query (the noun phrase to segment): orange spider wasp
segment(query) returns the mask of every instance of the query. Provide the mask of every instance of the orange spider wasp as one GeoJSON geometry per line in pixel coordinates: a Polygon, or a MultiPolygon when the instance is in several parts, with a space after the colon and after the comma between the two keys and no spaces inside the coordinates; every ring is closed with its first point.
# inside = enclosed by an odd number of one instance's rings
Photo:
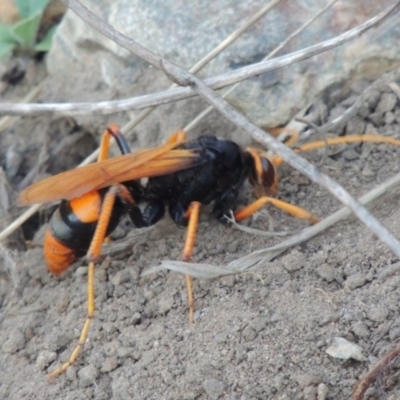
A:
{"type": "MultiPolygon", "coordinates": [[[[189,226],[182,258],[189,262],[193,250],[201,205],[213,203],[212,213],[217,220],[224,222],[234,208],[241,188],[247,178],[252,184],[258,199],[246,207],[233,213],[236,221],[244,220],[269,203],[293,215],[313,223],[319,219],[301,208],[274,198],[278,187],[278,179],[274,168],[283,161],[278,157],[269,160],[260,150],[253,148],[244,149],[234,142],[212,136],[204,136],[185,142],[186,134],[182,130],[172,135],[166,144],[155,148],[132,153],[117,125],[112,124],[104,131],[97,163],[65,172],[35,183],[20,193],[19,200],[20,205],[62,200],[61,204],[52,217],[45,235],[44,254],[49,270],[56,275],[61,274],[78,258],[86,254],[89,262],[88,273],[88,308],[86,320],[78,343],[68,361],[48,376],[53,378],[65,372],[77,359],[86,341],[95,310],[94,297],[94,266],[100,255],[103,242],[117,225],[121,216],[126,212],[136,227],[152,226],[163,217],[167,205],[171,217],[178,226],[189,226]],[[115,138],[122,155],[107,159],[110,137],[115,138]],[[140,208],[145,203],[145,209],[140,208]]],[[[400,147],[400,140],[376,135],[357,135],[310,143],[297,148],[298,152],[341,143],[366,142],[392,143],[400,147]]],[[[193,321],[193,294],[191,278],[186,276],[190,320],[193,321]]]]}

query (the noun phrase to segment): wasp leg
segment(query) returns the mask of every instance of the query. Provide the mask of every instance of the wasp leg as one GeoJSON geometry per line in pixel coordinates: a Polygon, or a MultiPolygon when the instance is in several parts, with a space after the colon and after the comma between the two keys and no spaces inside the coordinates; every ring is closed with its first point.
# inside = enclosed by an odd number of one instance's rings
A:
{"type": "MultiPolygon", "coordinates": [[[[328,138],[325,140],[316,141],[304,144],[293,150],[297,153],[309,151],[321,148],[326,146],[343,144],[356,143],[370,142],[377,143],[382,143],[391,144],[396,146],[400,146],[400,140],[390,137],[378,135],[351,135],[347,136],[331,138],[328,138]]],[[[279,156],[275,155],[271,160],[272,164],[276,167],[282,164],[283,160],[279,156]]]]}
{"type": "Polygon", "coordinates": [[[123,155],[131,153],[130,148],[124,136],[120,130],[119,126],[116,124],[110,124],[103,133],[98,156],[98,162],[106,160],[108,157],[109,148],[110,144],[110,137],[113,136],[120,150],[123,155]]]}
{"type": "Polygon", "coordinates": [[[180,144],[186,141],[187,135],[185,131],[181,130],[178,130],[170,136],[167,142],[167,144],[174,143],[178,143],[180,144]]]}
{"type": "Polygon", "coordinates": [[[275,128],[269,129],[269,133],[276,138],[284,143],[285,145],[290,146],[294,145],[298,141],[299,137],[299,131],[296,129],[291,128],[287,127],[277,127],[279,128],[275,128]]]}
{"type": "Polygon", "coordinates": [[[241,221],[249,217],[269,203],[282,210],[298,218],[303,219],[307,219],[310,223],[314,224],[319,222],[319,218],[315,216],[306,210],[297,206],[282,201],[271,197],[263,196],[258,199],[246,207],[234,213],[234,217],[236,221],[241,221]]]}
{"type": "MultiPolygon", "coordinates": [[[[186,214],[189,220],[188,227],[184,249],[182,255],[182,260],[186,262],[190,261],[192,255],[195,242],[199,218],[201,203],[197,202],[192,202],[186,214]]],[[[194,303],[193,288],[192,277],[189,275],[185,275],[188,298],[189,318],[189,322],[192,323],[194,322],[194,303]]]]}
{"type": "Polygon", "coordinates": [[[112,186],[108,191],[105,196],[96,229],[87,254],[87,257],[89,261],[88,270],[88,306],[86,319],[77,345],[73,351],[68,361],[59,368],[49,374],[49,379],[51,380],[65,372],[76,361],[80,354],[87,339],[91,323],[94,317],[95,311],[94,273],[95,266],[95,262],[100,255],[103,242],[106,236],[107,229],[114,205],[116,196],[119,190],[117,186],[112,186]]]}

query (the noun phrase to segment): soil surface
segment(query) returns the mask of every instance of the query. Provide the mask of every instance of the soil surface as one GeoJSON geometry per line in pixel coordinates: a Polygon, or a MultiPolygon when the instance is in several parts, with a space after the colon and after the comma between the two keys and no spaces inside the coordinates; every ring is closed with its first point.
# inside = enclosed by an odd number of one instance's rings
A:
{"type": "MultiPolygon", "coordinates": [[[[16,278],[3,260],[0,265],[0,305],[3,319],[0,326],[0,398],[5,399],[247,399],[349,399],[356,382],[379,358],[390,350],[400,336],[400,262],[386,246],[377,241],[370,231],[353,218],[343,221],[305,244],[293,249],[251,273],[210,280],[195,280],[195,325],[188,324],[184,277],[168,271],[141,278],[142,272],[166,259],[179,259],[185,234],[167,218],[151,230],[135,230],[125,219],[113,235],[116,241],[105,246],[104,253],[113,254],[99,263],[96,272],[96,314],[83,353],[66,374],[49,383],[46,375],[67,360],[78,340],[86,314],[87,294],[87,268],[84,260],[60,278],[51,277],[44,264],[40,239],[41,226],[53,208],[49,207],[25,224],[24,229],[6,242],[8,251],[19,250],[15,260],[16,278]],[[341,337],[361,346],[365,361],[334,359],[325,352],[335,337],[341,337]],[[34,240],[27,247],[24,239],[34,240]]],[[[13,196],[21,187],[45,176],[71,168],[97,145],[100,132],[88,132],[71,118],[54,119],[40,117],[20,119],[0,135],[0,160],[6,176],[2,178],[2,189],[12,197],[9,209],[2,193],[2,228],[19,213],[13,196]]],[[[387,145],[356,144],[341,147],[328,156],[322,151],[311,152],[305,156],[358,197],[400,171],[400,149],[387,145]]],[[[206,210],[202,218],[193,261],[211,264],[223,264],[283,240],[252,235],[212,220],[206,210]]],[[[377,132],[400,139],[400,101],[389,86],[371,94],[359,112],[338,134],[377,132]]],[[[278,198],[305,208],[322,218],[342,207],[327,193],[288,165],[279,167],[280,183],[278,198]]],[[[314,105],[321,122],[333,118],[348,108],[369,82],[359,82],[329,93],[314,105]]],[[[45,73],[40,63],[28,62],[23,68],[26,74],[16,82],[3,81],[2,99],[13,99],[23,96],[45,73]]],[[[399,193],[393,192],[371,205],[371,211],[399,238],[399,193]]],[[[252,227],[267,230],[272,218],[276,231],[297,231],[308,225],[270,207],[250,223],[252,227]]],[[[368,390],[369,399],[400,399],[399,375],[393,367],[368,390]]]]}

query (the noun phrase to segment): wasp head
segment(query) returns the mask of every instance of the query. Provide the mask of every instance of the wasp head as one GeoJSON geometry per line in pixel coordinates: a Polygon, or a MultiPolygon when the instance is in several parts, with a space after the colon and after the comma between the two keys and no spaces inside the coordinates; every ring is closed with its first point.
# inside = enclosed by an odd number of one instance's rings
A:
{"type": "Polygon", "coordinates": [[[254,148],[247,148],[246,150],[248,154],[250,159],[249,180],[254,188],[255,193],[257,197],[267,196],[270,197],[274,197],[276,195],[278,186],[278,180],[276,172],[274,167],[270,160],[267,158],[261,150],[254,148]]]}

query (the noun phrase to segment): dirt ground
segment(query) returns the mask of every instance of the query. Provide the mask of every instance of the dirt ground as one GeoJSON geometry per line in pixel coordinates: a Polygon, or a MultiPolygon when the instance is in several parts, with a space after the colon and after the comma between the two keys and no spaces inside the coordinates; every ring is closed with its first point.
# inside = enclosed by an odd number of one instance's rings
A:
{"type": "MultiPolygon", "coordinates": [[[[184,279],[178,273],[167,272],[141,277],[142,272],[166,259],[180,259],[185,231],[177,228],[167,219],[149,231],[134,230],[127,220],[122,223],[113,236],[117,240],[104,250],[114,255],[101,262],[96,271],[96,315],[83,353],[66,374],[49,383],[46,375],[66,361],[77,342],[86,312],[86,269],[84,260],[59,279],[50,276],[45,268],[40,245],[26,250],[21,231],[6,243],[8,250],[18,249],[17,284],[3,261],[0,265],[0,302],[3,319],[0,326],[0,399],[242,399],[349,399],[357,381],[377,359],[390,350],[400,336],[400,261],[354,218],[349,218],[301,246],[295,248],[251,273],[212,280],[195,280],[196,311],[194,325],[188,325],[184,279]],[[325,352],[334,337],[342,337],[361,346],[366,361],[334,359],[325,352]]],[[[72,167],[95,147],[99,132],[85,132],[74,120],[39,117],[19,120],[0,136],[0,161],[15,194],[26,176],[38,163],[45,142],[51,156],[30,178],[37,179],[72,167]],[[67,152],[56,150],[62,136],[75,136],[67,152]]],[[[349,145],[326,157],[323,152],[312,152],[306,156],[358,197],[400,171],[400,149],[387,145],[349,145]]],[[[193,261],[214,264],[223,264],[283,240],[251,235],[213,220],[204,212],[193,261]]],[[[377,131],[400,139],[400,101],[388,86],[372,94],[356,116],[337,135],[377,131]]],[[[341,207],[329,194],[285,164],[279,168],[280,181],[279,198],[306,208],[322,218],[341,207]]],[[[400,239],[400,210],[398,193],[394,192],[372,204],[371,211],[400,239]]],[[[350,88],[328,93],[321,108],[324,121],[345,110],[368,82],[357,82],[350,88]]],[[[308,225],[270,207],[252,222],[252,227],[266,230],[272,217],[276,231],[296,231],[308,225]]],[[[400,399],[399,375],[395,364],[368,392],[369,399],[400,399]]],[[[37,80],[44,74],[42,65],[29,63],[25,77],[16,83],[4,82],[2,98],[12,98],[23,94],[33,73],[37,80]]],[[[48,209],[24,226],[24,237],[29,240],[49,215],[48,209]]],[[[3,213],[2,226],[22,211],[13,206],[3,213]]]]}

